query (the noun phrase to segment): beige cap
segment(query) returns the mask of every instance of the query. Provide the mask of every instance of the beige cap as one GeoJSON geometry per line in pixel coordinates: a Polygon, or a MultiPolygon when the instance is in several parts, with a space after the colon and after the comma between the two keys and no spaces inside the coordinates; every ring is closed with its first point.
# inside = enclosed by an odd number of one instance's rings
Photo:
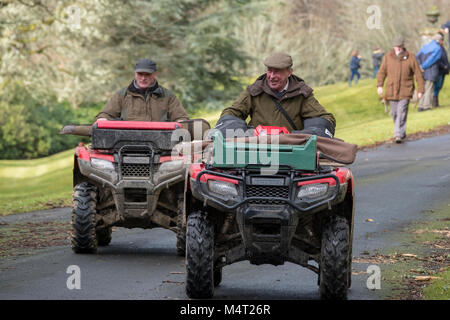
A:
{"type": "Polygon", "coordinates": [[[393,43],[392,43],[394,47],[403,47],[404,45],[404,40],[403,36],[399,35],[398,35],[393,39],[393,43]]]}
{"type": "Polygon", "coordinates": [[[265,59],[264,63],[266,67],[270,67],[280,69],[288,68],[292,67],[293,63],[292,61],[292,57],[286,53],[278,52],[279,53],[274,53],[269,56],[265,59]]]}

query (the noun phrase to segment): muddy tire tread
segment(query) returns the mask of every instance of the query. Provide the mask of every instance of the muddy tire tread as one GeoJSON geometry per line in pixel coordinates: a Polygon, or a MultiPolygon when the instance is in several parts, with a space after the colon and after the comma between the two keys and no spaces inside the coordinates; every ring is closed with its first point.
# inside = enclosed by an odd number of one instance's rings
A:
{"type": "Polygon", "coordinates": [[[76,253],[96,253],[98,244],[95,229],[96,187],[88,183],[84,182],[74,186],[73,198],[72,219],[72,227],[71,242],[72,250],[76,253]]]}
{"type": "Polygon", "coordinates": [[[346,219],[338,216],[332,216],[324,228],[322,240],[322,247],[320,267],[320,293],[321,299],[345,300],[347,297],[349,282],[348,284],[349,265],[349,227],[346,219]]]}
{"type": "Polygon", "coordinates": [[[198,299],[203,299],[212,298],[214,291],[214,282],[213,277],[214,271],[213,267],[214,245],[214,229],[208,214],[204,212],[198,211],[189,215],[187,221],[186,244],[186,293],[189,298],[198,299]]]}

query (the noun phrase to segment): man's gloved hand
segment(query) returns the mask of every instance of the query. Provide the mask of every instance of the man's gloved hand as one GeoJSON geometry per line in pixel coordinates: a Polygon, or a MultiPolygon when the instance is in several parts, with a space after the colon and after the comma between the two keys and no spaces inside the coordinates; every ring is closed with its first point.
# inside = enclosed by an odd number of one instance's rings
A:
{"type": "Polygon", "coordinates": [[[327,120],[323,118],[317,117],[313,118],[309,118],[304,120],[304,129],[302,130],[298,130],[290,132],[293,133],[297,133],[310,134],[328,138],[333,138],[335,130],[335,128],[332,123],[327,120]]]}
{"type": "Polygon", "coordinates": [[[230,138],[247,136],[246,135],[248,128],[247,123],[243,120],[233,115],[224,115],[218,120],[216,126],[213,128],[220,131],[225,138],[230,138]]]}

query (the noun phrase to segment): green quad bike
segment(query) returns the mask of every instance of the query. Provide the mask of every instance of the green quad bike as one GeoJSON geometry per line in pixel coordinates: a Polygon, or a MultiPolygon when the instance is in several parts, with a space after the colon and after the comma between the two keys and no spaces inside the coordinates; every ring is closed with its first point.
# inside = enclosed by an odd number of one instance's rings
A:
{"type": "MultiPolygon", "coordinates": [[[[74,158],[73,181],[74,188],[73,197],[71,246],[75,253],[96,253],[98,246],[108,246],[112,238],[112,226],[149,229],[159,227],[169,229],[176,233],[177,241],[177,254],[181,256],[185,255],[185,227],[182,213],[186,171],[185,159],[181,157],[172,157],[172,149],[187,136],[176,131],[187,127],[191,129],[196,120],[189,120],[181,122],[109,121],[98,120],[93,126],[73,125],[65,126],[60,133],[91,136],[93,142],[89,148],[82,144],[76,148],[74,158]]],[[[205,120],[197,119],[201,121],[201,126],[209,128],[209,124],[205,120]]]]}
{"type": "MultiPolygon", "coordinates": [[[[321,299],[346,299],[351,282],[352,247],[354,206],[354,184],[352,172],[341,164],[332,161],[325,165],[317,148],[319,138],[315,135],[307,135],[304,145],[240,142],[236,140],[224,139],[221,131],[212,134],[212,142],[203,163],[191,163],[185,196],[187,225],[186,246],[186,293],[189,298],[212,298],[215,288],[222,282],[222,267],[245,259],[256,265],[265,264],[280,265],[290,261],[317,273],[321,299]],[[277,157],[279,164],[273,172],[264,172],[268,161],[262,156],[265,151],[271,158],[277,157]]],[[[278,127],[258,127],[254,132],[268,135],[281,133],[278,127]]],[[[290,133],[284,128],[284,133],[290,133]]],[[[293,136],[288,134],[278,136],[293,136]]]]}

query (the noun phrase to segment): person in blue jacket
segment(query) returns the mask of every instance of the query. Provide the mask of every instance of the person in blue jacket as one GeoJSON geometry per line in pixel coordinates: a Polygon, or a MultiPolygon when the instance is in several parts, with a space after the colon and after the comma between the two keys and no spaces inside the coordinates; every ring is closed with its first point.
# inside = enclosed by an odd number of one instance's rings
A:
{"type": "Polygon", "coordinates": [[[447,53],[444,47],[443,40],[443,38],[439,43],[441,47],[442,52],[441,57],[438,61],[439,71],[437,79],[435,83],[434,84],[434,92],[432,104],[433,107],[439,107],[439,94],[443,86],[445,77],[449,73],[450,69],[450,65],[448,59],[447,53]]]}
{"type": "Polygon", "coordinates": [[[423,73],[423,77],[425,81],[425,91],[419,105],[418,111],[430,110],[432,107],[432,105],[434,86],[439,74],[439,66],[438,61],[441,57],[442,51],[441,47],[438,42],[443,40],[442,35],[438,33],[432,37],[432,41],[429,43],[424,45],[417,54],[416,57],[418,61],[423,73]]]}
{"type": "Polygon", "coordinates": [[[349,81],[349,88],[352,84],[352,82],[355,75],[356,75],[355,84],[357,84],[359,79],[360,79],[360,75],[358,71],[358,70],[360,67],[360,63],[361,57],[358,52],[359,51],[354,50],[352,53],[352,56],[350,62],[350,67],[351,75],[349,81]]]}

